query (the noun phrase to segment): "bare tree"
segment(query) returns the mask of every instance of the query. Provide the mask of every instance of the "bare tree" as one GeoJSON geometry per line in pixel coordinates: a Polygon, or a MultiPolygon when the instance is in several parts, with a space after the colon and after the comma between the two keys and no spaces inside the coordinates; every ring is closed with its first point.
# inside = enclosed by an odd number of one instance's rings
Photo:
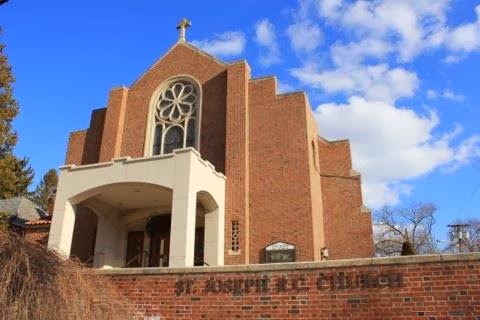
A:
{"type": "Polygon", "coordinates": [[[462,226],[456,230],[453,227],[450,232],[450,240],[449,244],[445,250],[447,252],[480,252],[480,219],[471,218],[473,219],[458,220],[453,221],[451,225],[462,226]]]}
{"type": "Polygon", "coordinates": [[[436,242],[432,234],[432,228],[435,223],[434,213],[438,209],[435,205],[428,203],[414,203],[408,206],[394,209],[389,207],[384,207],[375,213],[374,233],[375,241],[375,250],[377,256],[387,256],[400,255],[402,251],[402,245],[405,243],[410,243],[413,249],[415,254],[427,254],[437,252],[436,242]]]}

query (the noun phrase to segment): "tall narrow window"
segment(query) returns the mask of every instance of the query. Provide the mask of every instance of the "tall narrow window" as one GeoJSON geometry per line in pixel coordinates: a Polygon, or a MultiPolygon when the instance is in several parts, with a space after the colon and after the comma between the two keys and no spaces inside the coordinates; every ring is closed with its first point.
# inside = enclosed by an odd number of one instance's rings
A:
{"type": "Polygon", "coordinates": [[[239,243],[239,224],[238,220],[232,220],[232,244],[231,251],[236,252],[238,252],[240,248],[239,243]]]}
{"type": "Polygon", "coordinates": [[[187,127],[186,147],[195,147],[196,128],[195,124],[196,124],[194,119],[190,119],[188,122],[187,127]]]}
{"type": "Polygon", "coordinates": [[[192,82],[185,80],[176,80],[167,85],[160,93],[158,99],[155,104],[155,115],[154,119],[155,129],[153,142],[152,155],[172,153],[176,149],[188,147],[197,147],[197,112],[199,101],[199,94],[197,88],[192,82]]]}
{"type": "Polygon", "coordinates": [[[154,139],[153,148],[153,155],[159,155],[161,152],[162,133],[163,125],[161,124],[157,124],[155,127],[154,139]]]}

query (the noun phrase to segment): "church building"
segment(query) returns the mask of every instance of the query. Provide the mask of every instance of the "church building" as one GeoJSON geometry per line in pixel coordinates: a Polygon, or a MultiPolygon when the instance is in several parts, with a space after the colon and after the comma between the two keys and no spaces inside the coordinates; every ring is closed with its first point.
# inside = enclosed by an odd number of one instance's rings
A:
{"type": "Polygon", "coordinates": [[[362,203],[360,174],[353,170],[348,140],[328,141],[320,136],[305,92],[277,93],[277,82],[274,76],[252,78],[249,64],[243,60],[227,64],[185,41],[185,30],[191,24],[185,19],[178,25],[179,39],[157,62],[128,87],[111,88],[105,108],[93,110],[89,128],[70,133],[65,163],[61,168],[50,231],[48,246],[66,256],[71,256],[97,267],[169,267],[212,266],[290,261],[313,261],[373,257],[371,213],[362,203]]]}

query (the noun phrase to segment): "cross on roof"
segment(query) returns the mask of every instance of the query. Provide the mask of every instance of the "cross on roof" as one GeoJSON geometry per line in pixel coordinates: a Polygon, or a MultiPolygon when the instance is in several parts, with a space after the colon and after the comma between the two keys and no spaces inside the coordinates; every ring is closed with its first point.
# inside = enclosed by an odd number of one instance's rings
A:
{"type": "Polygon", "coordinates": [[[178,41],[186,41],[185,35],[186,31],[186,29],[190,27],[191,26],[191,22],[188,19],[184,18],[179,22],[179,23],[177,26],[177,30],[179,30],[179,37],[178,41]]]}

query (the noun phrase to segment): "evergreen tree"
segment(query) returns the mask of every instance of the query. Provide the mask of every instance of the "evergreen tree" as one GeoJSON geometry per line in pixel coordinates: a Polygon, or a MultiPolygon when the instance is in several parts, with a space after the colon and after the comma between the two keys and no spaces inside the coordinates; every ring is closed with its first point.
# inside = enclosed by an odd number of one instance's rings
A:
{"type": "Polygon", "coordinates": [[[37,187],[33,195],[32,200],[42,209],[47,212],[48,210],[49,203],[54,195],[55,194],[58,181],[58,177],[56,169],[51,169],[43,176],[42,180],[37,187]]]}
{"type": "MultiPolygon", "coordinates": [[[[11,123],[18,114],[18,105],[13,96],[13,90],[12,86],[15,81],[11,72],[11,68],[3,52],[5,46],[0,43],[0,158],[11,152],[17,141],[17,137],[11,126],[11,123]]],[[[0,33],[1,35],[1,28],[0,33]]]]}
{"type": "Polygon", "coordinates": [[[19,196],[29,195],[28,188],[32,181],[34,176],[33,169],[29,165],[28,158],[20,159],[11,154],[7,154],[3,157],[0,157],[0,199],[4,199],[19,196]]]}
{"type": "Polygon", "coordinates": [[[19,159],[12,154],[13,149],[17,141],[17,136],[12,127],[12,122],[17,115],[19,110],[18,104],[13,96],[13,86],[14,78],[11,72],[11,68],[4,53],[4,45],[0,43],[0,199],[24,195],[28,194],[28,187],[33,178],[33,171],[28,162],[28,158],[19,159]]]}

